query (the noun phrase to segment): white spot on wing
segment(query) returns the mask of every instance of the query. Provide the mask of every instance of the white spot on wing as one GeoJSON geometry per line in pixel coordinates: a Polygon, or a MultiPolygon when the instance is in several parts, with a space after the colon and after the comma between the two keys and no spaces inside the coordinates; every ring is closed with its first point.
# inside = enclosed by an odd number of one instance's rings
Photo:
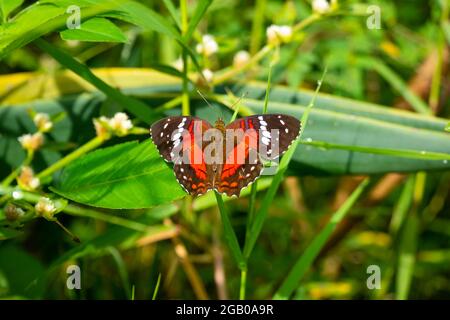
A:
{"type": "Polygon", "coordinates": [[[262,116],[258,116],[258,120],[262,121],[263,119],[263,117],[262,116]]]}
{"type": "Polygon", "coordinates": [[[262,137],[261,141],[262,141],[263,144],[268,145],[269,145],[270,141],[267,137],[262,137]]]}
{"type": "Polygon", "coordinates": [[[280,119],[281,120],[279,120],[282,125],[285,125],[285,122],[284,121],[280,119]]]}
{"type": "Polygon", "coordinates": [[[285,128],[285,132],[288,133],[289,132],[288,128],[285,128]]]}
{"type": "Polygon", "coordinates": [[[252,166],[250,170],[253,171],[255,168],[255,166],[252,166]]]}
{"type": "Polygon", "coordinates": [[[267,122],[262,120],[260,122],[261,125],[266,126],[267,126],[267,122]]]}
{"type": "Polygon", "coordinates": [[[161,131],[160,137],[163,137],[164,133],[162,132],[161,131]]]}
{"type": "Polygon", "coordinates": [[[271,134],[267,131],[263,131],[262,134],[263,136],[269,138],[270,139],[271,138],[271,134]]]}
{"type": "Polygon", "coordinates": [[[180,133],[176,133],[172,138],[172,141],[178,140],[181,136],[181,134],[180,133]]]}
{"type": "Polygon", "coordinates": [[[168,125],[168,123],[166,123],[163,128],[166,129],[168,125]]]}

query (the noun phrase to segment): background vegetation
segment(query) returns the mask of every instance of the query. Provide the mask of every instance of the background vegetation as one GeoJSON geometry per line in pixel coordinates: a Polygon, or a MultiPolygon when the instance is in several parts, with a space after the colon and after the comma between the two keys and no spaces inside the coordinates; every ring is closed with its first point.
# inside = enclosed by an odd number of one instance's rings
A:
{"type": "Polygon", "coordinates": [[[187,1],[45,0],[41,1],[0,0],[0,298],[98,299],[205,299],[209,298],[294,299],[415,299],[448,298],[450,291],[450,226],[449,47],[450,41],[449,4],[448,0],[426,1],[322,1],[231,0],[187,1]],[[207,106],[195,91],[198,87],[228,120],[258,112],[285,113],[302,118],[305,127],[299,142],[283,157],[276,176],[264,176],[238,199],[231,199],[210,193],[196,199],[186,196],[149,139],[148,126],[165,115],[194,114],[213,122],[219,114],[207,106]],[[82,290],[66,289],[67,266],[77,264],[82,270],[82,290]],[[379,265],[381,272],[381,289],[367,289],[368,266],[379,265]],[[80,7],[81,29],[68,29],[66,22],[74,23],[72,4],[80,7]],[[379,8],[381,29],[369,28],[379,8]],[[233,103],[245,92],[246,96],[233,108],[233,103]],[[272,25],[289,27],[282,29],[266,29],[272,25]]]}

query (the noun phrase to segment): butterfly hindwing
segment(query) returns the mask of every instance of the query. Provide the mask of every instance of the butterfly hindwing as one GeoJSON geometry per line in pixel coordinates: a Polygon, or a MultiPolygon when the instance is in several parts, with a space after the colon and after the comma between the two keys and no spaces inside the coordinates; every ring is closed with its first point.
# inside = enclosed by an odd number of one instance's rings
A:
{"type": "Polygon", "coordinates": [[[185,191],[192,195],[197,196],[207,192],[209,190],[213,188],[209,180],[205,176],[197,174],[195,168],[189,164],[185,164],[181,163],[182,164],[175,164],[173,169],[176,177],[181,186],[185,189],[185,191]]]}
{"type": "Polygon", "coordinates": [[[254,163],[235,164],[235,170],[227,172],[232,172],[232,174],[224,176],[224,171],[222,171],[222,178],[216,188],[218,192],[227,194],[229,196],[239,196],[242,189],[246,187],[251,183],[255,181],[261,174],[263,168],[262,164],[257,157],[254,163]]]}

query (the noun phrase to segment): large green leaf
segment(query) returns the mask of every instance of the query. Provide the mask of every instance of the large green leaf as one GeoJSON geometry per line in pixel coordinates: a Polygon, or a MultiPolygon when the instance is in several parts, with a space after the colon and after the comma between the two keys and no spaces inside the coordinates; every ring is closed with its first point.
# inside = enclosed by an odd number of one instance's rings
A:
{"type": "MultiPolygon", "coordinates": [[[[298,147],[294,155],[291,167],[299,173],[330,174],[371,174],[391,172],[413,172],[423,170],[442,170],[450,168],[450,135],[444,132],[417,128],[347,113],[330,111],[318,108],[311,111],[309,122],[302,139],[307,142],[322,141],[349,147],[365,147],[368,152],[357,152],[350,150],[328,149],[315,147],[308,145],[302,145],[298,147]],[[439,160],[423,160],[425,159],[402,157],[402,150],[409,151],[416,151],[417,155],[433,152],[449,155],[439,160]],[[397,152],[398,156],[377,154],[377,149],[390,149],[393,153],[397,152]],[[369,152],[372,147],[373,152],[369,152]]],[[[306,107],[273,101],[269,106],[269,112],[278,112],[292,115],[300,119],[306,107]]],[[[263,108],[263,101],[248,99],[245,103],[255,112],[261,112],[263,108]]],[[[437,123],[443,120],[436,119],[437,123]]]]}
{"type": "Polygon", "coordinates": [[[171,168],[163,161],[151,140],[143,143],[130,142],[95,151],[74,162],[64,170],[58,186],[54,191],[63,196],[74,201],[97,207],[112,208],[146,208],[164,204],[183,197],[185,193],[177,182],[171,168]]]}
{"type": "Polygon", "coordinates": [[[109,20],[105,18],[93,18],[86,21],[81,24],[79,29],[69,29],[65,30],[60,33],[62,39],[65,40],[91,41],[96,42],[126,42],[127,38],[117,26],[109,20]]]}
{"type": "Polygon", "coordinates": [[[21,249],[13,245],[5,245],[0,247],[0,278],[2,274],[8,283],[8,288],[0,288],[0,292],[6,289],[4,294],[21,296],[29,298],[39,298],[43,294],[45,287],[45,282],[36,282],[35,280],[43,275],[45,270],[43,265],[33,256],[21,249]]]}
{"type": "MultiPolygon", "coordinates": [[[[322,109],[346,114],[366,117],[409,126],[419,128],[437,130],[442,131],[446,124],[447,120],[419,114],[412,112],[382,106],[368,102],[355,100],[323,93],[318,93],[314,109],[322,109]]],[[[280,102],[287,103],[294,105],[306,106],[311,101],[314,91],[306,90],[297,90],[284,86],[274,86],[271,91],[270,95],[269,112],[273,102],[280,102]]],[[[266,84],[259,82],[253,82],[248,85],[243,86],[239,85],[234,86],[235,94],[237,95],[247,93],[247,97],[259,100],[263,99],[265,94],[266,84]]]]}

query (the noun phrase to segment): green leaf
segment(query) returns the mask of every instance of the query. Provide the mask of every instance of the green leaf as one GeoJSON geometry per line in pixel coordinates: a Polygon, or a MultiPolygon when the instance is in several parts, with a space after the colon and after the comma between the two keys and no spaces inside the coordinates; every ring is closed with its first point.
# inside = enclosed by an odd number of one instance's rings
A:
{"type": "Polygon", "coordinates": [[[172,17],[172,18],[179,28],[181,28],[180,16],[179,15],[176,9],[171,0],[163,0],[164,3],[169,12],[172,17]]]}
{"type": "Polygon", "coordinates": [[[6,22],[11,12],[13,11],[20,6],[21,6],[24,1],[25,0],[1,0],[0,3],[0,14],[2,18],[3,22],[6,22]]]}
{"type": "Polygon", "coordinates": [[[136,99],[123,94],[118,90],[112,87],[98,77],[85,65],[79,62],[72,57],[71,56],[50,43],[42,39],[35,40],[35,42],[40,48],[49,54],[60,63],[74,72],[95,86],[100,90],[104,92],[107,96],[121,104],[123,108],[124,108],[145,122],[150,123],[155,120],[155,113],[144,103],[136,99]]]}
{"type": "Polygon", "coordinates": [[[127,41],[127,38],[117,26],[109,20],[105,18],[93,18],[86,21],[81,24],[79,29],[69,29],[65,30],[60,33],[62,39],[65,40],[92,41],[95,42],[121,42],[123,43],[127,41]]]}
{"type": "Polygon", "coordinates": [[[190,20],[187,32],[184,36],[185,41],[188,41],[192,36],[198,24],[206,12],[206,11],[211,4],[213,0],[200,0],[197,5],[195,9],[194,13],[191,19],[190,20]]]}
{"type": "Polygon", "coordinates": [[[0,241],[16,237],[22,234],[20,231],[5,227],[0,226],[0,241]]]}
{"type": "Polygon", "coordinates": [[[181,198],[186,195],[176,180],[171,168],[163,161],[154,145],[150,140],[143,143],[130,142],[95,151],[75,161],[64,170],[59,186],[53,191],[73,201],[97,207],[121,209],[147,208],[171,202],[181,198]]]}
{"type": "Polygon", "coordinates": [[[42,276],[45,271],[44,267],[37,259],[21,249],[12,245],[5,245],[0,247],[0,275],[2,274],[8,282],[9,291],[8,292],[9,295],[18,295],[35,299],[41,297],[45,288],[45,281],[37,282],[34,280],[42,276]]]}

